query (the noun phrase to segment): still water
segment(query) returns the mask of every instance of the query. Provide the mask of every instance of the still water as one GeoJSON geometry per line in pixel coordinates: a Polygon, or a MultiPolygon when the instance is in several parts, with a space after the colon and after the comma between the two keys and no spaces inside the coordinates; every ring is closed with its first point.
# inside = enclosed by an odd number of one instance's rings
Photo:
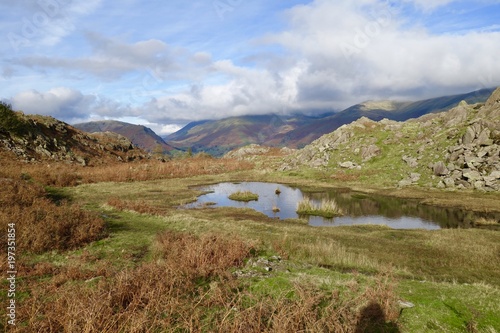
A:
{"type": "Polygon", "coordinates": [[[245,182],[241,183],[222,183],[195,188],[206,193],[200,196],[196,202],[184,206],[184,208],[210,207],[245,207],[254,209],[265,214],[270,217],[282,219],[291,218],[301,218],[308,219],[310,226],[334,226],[364,224],[383,224],[395,229],[419,229],[464,228],[471,227],[473,221],[480,217],[500,218],[500,216],[480,216],[472,212],[454,208],[445,208],[421,204],[417,201],[376,195],[367,195],[343,189],[327,190],[320,192],[308,192],[283,184],[257,182],[245,182]],[[313,216],[308,217],[298,216],[296,212],[297,203],[305,198],[309,198],[314,202],[319,203],[324,199],[333,199],[343,210],[344,216],[331,219],[313,216]],[[228,196],[237,191],[249,191],[259,195],[258,201],[244,202],[230,200],[228,196]],[[273,212],[273,207],[279,208],[279,212],[273,212]],[[281,194],[276,194],[276,189],[280,190],[281,194]]]}

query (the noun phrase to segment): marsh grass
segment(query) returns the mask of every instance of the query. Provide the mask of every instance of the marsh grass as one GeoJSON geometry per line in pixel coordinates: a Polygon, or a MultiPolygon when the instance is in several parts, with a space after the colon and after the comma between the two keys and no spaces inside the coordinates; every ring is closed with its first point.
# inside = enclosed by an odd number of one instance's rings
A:
{"type": "Polygon", "coordinates": [[[249,202],[250,201],[257,201],[259,198],[258,194],[253,193],[249,191],[238,191],[229,195],[229,199],[237,201],[249,202]]]}
{"type": "Polygon", "coordinates": [[[481,226],[500,226],[500,221],[493,219],[480,218],[474,222],[474,225],[481,226]]]}
{"type": "Polygon", "coordinates": [[[336,216],[340,216],[343,215],[342,209],[340,208],[334,200],[330,200],[326,199],[322,200],[321,204],[317,205],[310,199],[306,198],[298,202],[296,212],[300,215],[308,215],[321,216],[327,218],[332,218],[336,216]]]}

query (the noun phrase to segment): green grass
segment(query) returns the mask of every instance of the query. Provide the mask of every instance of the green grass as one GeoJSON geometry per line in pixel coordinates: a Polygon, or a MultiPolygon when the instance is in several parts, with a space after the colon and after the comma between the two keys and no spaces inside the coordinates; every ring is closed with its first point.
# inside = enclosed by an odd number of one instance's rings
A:
{"type": "Polygon", "coordinates": [[[249,191],[238,191],[229,195],[229,199],[237,201],[249,202],[250,201],[257,201],[259,197],[258,195],[249,191]]]}
{"type": "Polygon", "coordinates": [[[321,216],[327,218],[332,218],[336,216],[340,216],[343,215],[341,208],[338,206],[334,200],[323,200],[320,205],[316,204],[309,199],[304,199],[297,203],[297,208],[296,212],[300,215],[306,215],[321,216]]]}
{"type": "MultiPolygon", "coordinates": [[[[207,176],[156,181],[121,183],[100,183],[62,189],[56,196],[66,197],[104,215],[110,236],[79,250],[24,257],[25,261],[35,263],[51,262],[59,267],[81,265],[91,270],[104,262],[118,268],[134,267],[142,263],[154,260],[154,239],[159,232],[169,230],[192,233],[197,235],[216,234],[239,237],[255,244],[260,256],[280,255],[284,258],[281,266],[268,273],[248,266],[245,270],[257,270],[260,275],[246,279],[243,287],[257,297],[269,297],[278,300],[284,297],[295,297],[297,285],[309,284],[314,289],[332,293],[339,289],[346,298],[355,290],[373,285],[377,275],[389,270],[396,277],[398,297],[416,304],[414,308],[404,310],[399,321],[403,332],[468,332],[467,325],[476,327],[479,333],[500,331],[500,321],[496,315],[500,310],[498,305],[500,278],[498,267],[498,254],[500,250],[500,233],[475,229],[430,231],[420,230],[394,230],[384,226],[312,227],[302,220],[294,219],[277,221],[250,209],[224,208],[211,208],[187,210],[176,208],[181,204],[192,201],[201,193],[190,187],[220,181],[247,181],[267,178],[261,174],[248,172],[217,177],[207,176]],[[115,209],[106,204],[109,198],[131,201],[140,201],[163,212],[156,216],[115,209]],[[95,258],[89,261],[83,257],[95,258]]],[[[322,183],[297,177],[289,178],[281,175],[280,181],[306,185],[312,188],[321,187],[322,183]]],[[[486,201],[496,199],[485,194],[486,201]]]]}

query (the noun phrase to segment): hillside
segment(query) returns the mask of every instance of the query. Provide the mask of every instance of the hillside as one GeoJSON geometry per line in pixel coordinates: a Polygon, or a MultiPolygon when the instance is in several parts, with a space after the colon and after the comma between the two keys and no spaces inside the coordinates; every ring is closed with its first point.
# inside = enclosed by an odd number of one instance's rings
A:
{"type": "Polygon", "coordinates": [[[392,187],[396,186],[403,187],[413,185],[454,189],[475,189],[485,191],[500,191],[500,87],[489,98],[486,103],[469,104],[465,101],[447,112],[429,114],[402,122],[385,119],[377,122],[364,117],[321,137],[294,154],[286,158],[279,170],[284,171],[313,169],[328,172],[332,178],[351,180],[368,186],[372,184],[392,187]]]}
{"type": "Polygon", "coordinates": [[[26,115],[21,112],[14,112],[9,105],[2,103],[0,107],[0,149],[14,153],[20,160],[33,161],[51,160],[86,165],[94,165],[117,161],[128,161],[146,158],[148,154],[140,149],[134,147],[128,139],[115,133],[104,133],[88,134],[52,117],[35,115],[26,115]]]}
{"type": "Polygon", "coordinates": [[[98,121],[75,124],[74,127],[86,132],[92,133],[103,132],[113,132],[122,135],[130,140],[135,145],[149,152],[158,151],[160,146],[164,153],[173,151],[175,148],[168,144],[159,136],[155,132],[149,128],[141,125],[137,125],[124,122],[109,120],[104,121],[98,121]]]}
{"type": "Polygon", "coordinates": [[[205,121],[191,123],[179,131],[164,138],[168,143],[177,147],[186,149],[190,148],[194,151],[205,151],[217,155],[221,155],[230,150],[250,144],[262,144],[276,146],[280,144],[287,133],[299,127],[312,122],[315,118],[300,115],[294,116],[262,115],[258,116],[245,116],[225,118],[221,120],[205,121]]]}
{"type": "Polygon", "coordinates": [[[369,101],[355,105],[335,114],[327,114],[316,117],[308,117],[303,115],[285,116],[271,115],[232,117],[219,120],[204,121],[191,123],[179,131],[164,138],[171,145],[185,149],[190,147],[195,151],[205,151],[220,155],[230,150],[250,144],[258,144],[267,146],[297,148],[303,147],[325,134],[332,132],[344,124],[348,124],[362,117],[378,121],[384,118],[401,121],[422,116],[426,114],[440,112],[450,109],[463,100],[471,104],[486,101],[494,89],[484,89],[479,91],[457,95],[434,98],[415,102],[385,101],[369,101]]]}

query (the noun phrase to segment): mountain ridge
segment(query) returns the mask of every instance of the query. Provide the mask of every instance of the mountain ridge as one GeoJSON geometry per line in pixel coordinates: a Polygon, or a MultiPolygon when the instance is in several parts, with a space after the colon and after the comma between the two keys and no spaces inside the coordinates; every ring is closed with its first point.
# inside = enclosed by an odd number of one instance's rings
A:
{"type": "Polygon", "coordinates": [[[173,152],[176,148],[175,148],[167,143],[151,129],[142,125],[137,125],[115,120],[101,120],[75,124],[73,125],[74,127],[89,133],[108,132],[114,132],[128,138],[133,144],[149,152],[158,152],[160,148],[163,153],[173,152]]]}
{"type": "Polygon", "coordinates": [[[460,101],[464,100],[468,103],[485,102],[495,89],[489,88],[468,93],[445,96],[415,101],[394,101],[390,100],[366,101],[352,106],[342,111],[332,114],[326,113],[319,117],[300,115],[283,116],[275,114],[256,116],[229,117],[218,120],[207,120],[190,123],[177,132],[164,137],[165,141],[174,146],[185,149],[191,148],[195,151],[204,151],[217,155],[221,155],[230,150],[250,144],[256,144],[275,147],[301,148],[322,136],[335,130],[341,126],[352,122],[363,117],[377,121],[385,118],[398,121],[416,118],[429,113],[443,112],[458,105],[460,101]]]}

